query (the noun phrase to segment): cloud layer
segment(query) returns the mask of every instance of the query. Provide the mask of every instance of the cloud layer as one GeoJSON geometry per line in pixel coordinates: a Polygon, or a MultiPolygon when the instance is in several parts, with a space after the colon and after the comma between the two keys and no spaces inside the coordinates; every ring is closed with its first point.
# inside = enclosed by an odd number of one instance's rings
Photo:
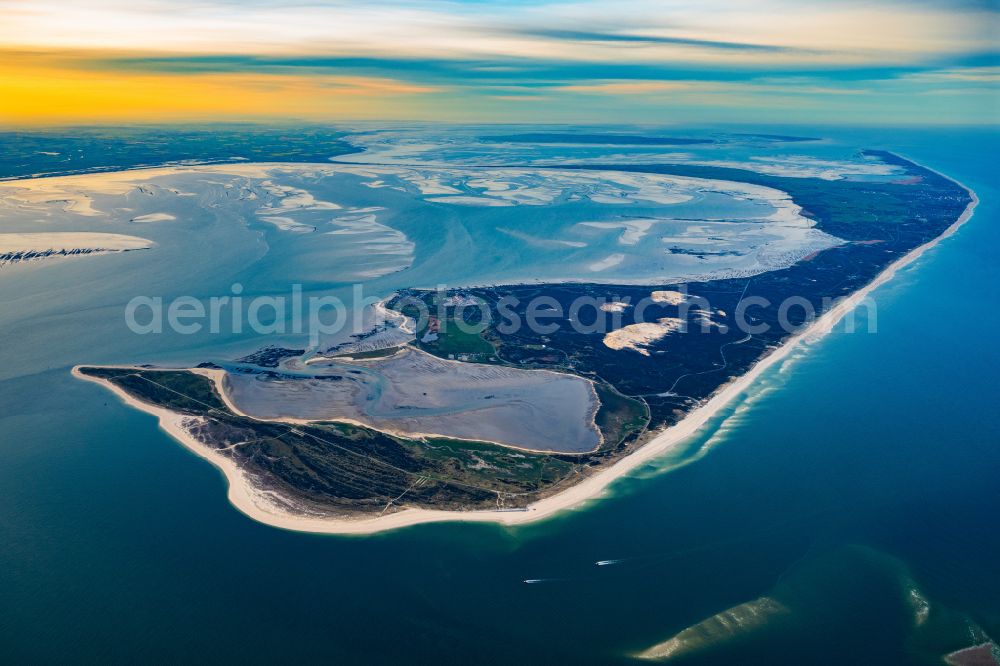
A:
{"type": "Polygon", "coordinates": [[[764,120],[780,122],[864,121],[872,117],[901,122],[996,122],[997,12],[989,2],[853,2],[766,0],[754,3],[660,0],[521,2],[326,2],[114,0],[104,1],[0,0],[0,96],[17,101],[0,107],[0,121],[7,123],[238,117],[367,118],[440,118],[460,120],[764,120]],[[226,105],[224,97],[242,94],[246,102],[226,105]]]}

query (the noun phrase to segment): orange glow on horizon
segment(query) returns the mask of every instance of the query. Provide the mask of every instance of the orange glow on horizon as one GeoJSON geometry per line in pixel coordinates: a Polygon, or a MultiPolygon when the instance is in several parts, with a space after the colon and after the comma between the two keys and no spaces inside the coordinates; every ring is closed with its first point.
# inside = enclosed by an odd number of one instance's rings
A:
{"type": "Polygon", "coordinates": [[[0,54],[0,124],[15,126],[79,123],[141,122],[215,120],[222,118],[236,120],[278,118],[322,119],[365,116],[377,107],[384,114],[387,105],[403,114],[407,107],[407,100],[440,90],[388,79],[345,76],[308,76],[288,74],[228,73],[140,73],[80,68],[64,65],[58,60],[44,54],[0,54]]]}

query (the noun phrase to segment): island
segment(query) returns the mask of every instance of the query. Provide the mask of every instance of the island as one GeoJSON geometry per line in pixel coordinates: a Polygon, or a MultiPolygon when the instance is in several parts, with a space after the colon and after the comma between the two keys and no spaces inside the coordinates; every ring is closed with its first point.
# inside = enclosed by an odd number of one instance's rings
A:
{"type": "MultiPolygon", "coordinates": [[[[752,274],[674,282],[617,284],[586,280],[469,286],[450,290],[402,288],[379,305],[404,324],[390,334],[379,328],[349,343],[320,350],[265,348],[236,364],[178,368],[77,365],[73,375],[108,388],[129,404],[155,416],[174,438],[224,471],[232,504],[254,519],[282,528],[327,533],[367,533],[425,522],[455,520],[518,524],[545,518],[599,495],[613,480],[656,458],[687,438],[801,342],[821,337],[876,289],[971,217],[977,200],[973,192],[947,177],[893,153],[868,150],[864,157],[891,165],[900,175],[890,180],[794,178],[729,167],[686,164],[560,166],[557,173],[607,171],[741,184],[782,191],[826,239],[814,251],[752,274]],[[546,327],[504,327],[503,323],[533,317],[546,319],[546,327]],[[612,321],[611,328],[585,325],[598,317],[612,321]]],[[[686,253],[690,262],[711,261],[711,249],[686,253]]]]}

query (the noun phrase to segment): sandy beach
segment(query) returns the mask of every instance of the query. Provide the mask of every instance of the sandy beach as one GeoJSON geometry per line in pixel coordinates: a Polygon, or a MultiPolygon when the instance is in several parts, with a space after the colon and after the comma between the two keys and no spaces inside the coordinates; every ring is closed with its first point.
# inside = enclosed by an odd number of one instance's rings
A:
{"type": "MultiPolygon", "coordinates": [[[[487,522],[510,526],[539,521],[579,507],[588,500],[599,498],[615,480],[652,461],[692,436],[723,408],[742,394],[766,371],[784,360],[802,343],[816,341],[830,332],[837,323],[879,287],[892,279],[899,270],[913,263],[943,239],[949,237],[972,216],[979,201],[974,192],[963,186],[973,198],[959,218],[938,237],[918,247],[887,267],[868,285],[839,302],[810,325],[757,363],[745,374],[723,386],[710,398],[675,425],[660,433],[636,451],[569,488],[532,504],[524,510],[508,511],[476,511],[458,512],[422,509],[407,509],[374,518],[352,519],[300,516],[283,510],[263,492],[256,490],[251,481],[233,462],[201,444],[184,428],[184,421],[189,418],[137,400],[107,381],[82,375],[77,368],[72,369],[75,377],[100,384],[111,390],[130,406],[158,417],[161,428],[185,446],[220,469],[228,480],[228,499],[238,509],[255,520],[271,526],[295,531],[347,535],[364,535],[423,523],[447,521],[487,522]]],[[[221,390],[222,370],[198,369],[194,371],[213,379],[230,409],[239,413],[221,390]]]]}

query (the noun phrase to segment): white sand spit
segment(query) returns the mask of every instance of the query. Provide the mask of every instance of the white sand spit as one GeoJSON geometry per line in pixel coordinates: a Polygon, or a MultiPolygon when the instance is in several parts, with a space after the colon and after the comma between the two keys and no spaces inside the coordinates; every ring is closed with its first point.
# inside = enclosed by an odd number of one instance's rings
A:
{"type": "Polygon", "coordinates": [[[172,221],[177,219],[176,216],[166,213],[152,213],[150,214],[142,215],[132,218],[130,222],[141,223],[149,223],[165,221],[172,221]]]}

